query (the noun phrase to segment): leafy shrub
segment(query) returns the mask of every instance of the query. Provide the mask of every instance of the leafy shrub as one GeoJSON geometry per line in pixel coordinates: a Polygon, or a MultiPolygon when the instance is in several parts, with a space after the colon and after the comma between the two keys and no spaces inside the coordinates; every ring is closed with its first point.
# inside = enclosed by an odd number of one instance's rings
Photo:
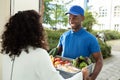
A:
{"type": "Polygon", "coordinates": [[[67,30],[62,29],[60,30],[52,30],[46,29],[47,34],[48,38],[48,42],[49,44],[50,50],[56,47],[58,43],[59,39],[62,34],[63,33],[67,30]]]}
{"type": "Polygon", "coordinates": [[[120,39],[120,33],[116,31],[112,31],[108,30],[106,31],[105,32],[106,38],[107,40],[111,40],[120,39]]]}
{"type": "Polygon", "coordinates": [[[107,41],[110,40],[120,39],[120,32],[108,30],[103,30],[105,31],[92,31],[91,33],[95,35],[98,33],[96,32],[101,32],[99,33],[104,32],[105,36],[107,41]]]}
{"type": "Polygon", "coordinates": [[[98,39],[100,46],[103,57],[104,58],[110,57],[111,55],[111,46],[107,45],[107,43],[102,41],[99,39],[98,39]]]}

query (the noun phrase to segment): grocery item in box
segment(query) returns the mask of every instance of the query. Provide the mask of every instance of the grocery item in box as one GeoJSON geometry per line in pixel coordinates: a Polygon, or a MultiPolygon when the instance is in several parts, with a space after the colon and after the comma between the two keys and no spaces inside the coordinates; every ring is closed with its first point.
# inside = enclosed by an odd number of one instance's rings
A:
{"type": "Polygon", "coordinates": [[[80,71],[81,70],[71,65],[58,65],[56,69],[58,69],[62,71],[64,71],[70,73],[76,73],[80,71]]]}
{"type": "MultiPolygon", "coordinates": [[[[81,71],[81,69],[73,64],[74,59],[67,58],[59,56],[58,56],[53,57],[52,55],[52,60],[53,64],[55,67],[65,79],[69,78],[73,76],[79,72],[81,71]]],[[[86,68],[87,67],[89,71],[89,73],[92,73],[92,67],[93,65],[90,61],[89,63],[91,64],[87,64],[86,68]]],[[[83,67],[85,67],[84,65],[83,67]]],[[[82,59],[82,58],[81,57],[81,59],[82,59]]]]}
{"type": "Polygon", "coordinates": [[[59,56],[55,56],[58,58],[62,58],[60,59],[65,63],[58,65],[57,65],[56,69],[59,71],[63,78],[64,77],[66,79],[71,77],[75,75],[76,74],[81,71],[81,70],[77,68],[72,65],[72,59],[59,56]]]}

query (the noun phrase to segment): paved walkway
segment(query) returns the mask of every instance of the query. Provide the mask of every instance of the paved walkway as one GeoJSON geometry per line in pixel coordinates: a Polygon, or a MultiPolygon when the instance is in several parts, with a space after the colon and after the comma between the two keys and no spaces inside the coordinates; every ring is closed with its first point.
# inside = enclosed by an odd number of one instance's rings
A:
{"type": "Polygon", "coordinates": [[[112,56],[111,57],[104,60],[104,64],[103,68],[98,77],[96,80],[120,80],[120,40],[116,40],[108,43],[111,45],[112,45],[112,56]]]}

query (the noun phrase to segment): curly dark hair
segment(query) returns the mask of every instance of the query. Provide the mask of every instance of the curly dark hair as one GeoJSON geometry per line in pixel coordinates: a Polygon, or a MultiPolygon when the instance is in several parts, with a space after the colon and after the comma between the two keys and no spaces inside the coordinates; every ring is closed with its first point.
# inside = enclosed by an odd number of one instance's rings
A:
{"type": "Polygon", "coordinates": [[[9,54],[10,58],[12,55],[19,56],[21,54],[21,50],[24,49],[28,54],[28,46],[33,46],[34,48],[39,47],[47,50],[47,42],[45,36],[45,32],[41,22],[40,21],[41,17],[40,14],[33,10],[28,10],[24,11],[20,11],[14,15],[10,17],[9,21],[7,22],[5,26],[5,30],[3,34],[2,35],[2,53],[5,52],[5,54],[9,54]]]}

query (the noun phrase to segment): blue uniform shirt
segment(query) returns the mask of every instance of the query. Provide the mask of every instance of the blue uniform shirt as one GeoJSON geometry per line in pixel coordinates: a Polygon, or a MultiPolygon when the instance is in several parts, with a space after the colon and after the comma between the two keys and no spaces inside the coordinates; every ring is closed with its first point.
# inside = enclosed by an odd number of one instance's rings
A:
{"type": "Polygon", "coordinates": [[[75,58],[80,56],[89,57],[92,53],[99,52],[100,52],[100,48],[97,40],[95,36],[86,31],[85,29],[81,28],[79,31],[75,32],[74,32],[71,30],[68,31],[62,34],[59,41],[58,46],[62,46],[62,51],[63,49],[62,54],[62,56],[65,57],[71,58],[75,59],[75,58]]]}

